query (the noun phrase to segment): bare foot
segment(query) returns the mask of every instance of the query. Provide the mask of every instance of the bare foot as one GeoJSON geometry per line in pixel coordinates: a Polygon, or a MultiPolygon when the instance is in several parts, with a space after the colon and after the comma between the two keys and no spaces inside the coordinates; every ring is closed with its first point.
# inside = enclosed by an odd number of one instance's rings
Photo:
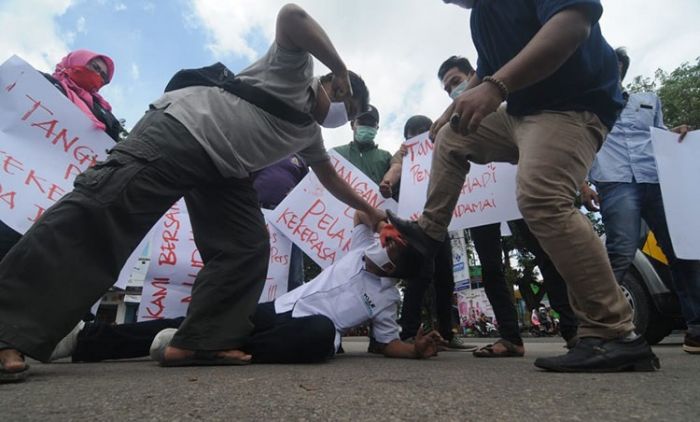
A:
{"type": "Polygon", "coordinates": [[[11,373],[15,373],[23,371],[27,367],[21,354],[17,350],[13,349],[6,349],[0,351],[0,362],[1,362],[5,372],[11,373]]]}
{"type": "MultiPolygon", "coordinates": [[[[164,361],[172,361],[183,360],[190,357],[194,355],[195,352],[191,350],[177,348],[172,346],[168,346],[165,350],[164,355],[164,361]]],[[[216,354],[220,356],[243,361],[249,361],[253,358],[251,355],[239,350],[231,350],[227,351],[222,351],[216,354]]]]}

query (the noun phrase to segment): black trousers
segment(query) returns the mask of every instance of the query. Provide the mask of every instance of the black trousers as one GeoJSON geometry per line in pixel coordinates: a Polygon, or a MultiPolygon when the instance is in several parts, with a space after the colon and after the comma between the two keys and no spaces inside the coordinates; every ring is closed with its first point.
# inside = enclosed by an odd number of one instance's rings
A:
{"type": "Polygon", "coordinates": [[[425,293],[432,281],[434,286],[435,294],[435,304],[438,323],[438,330],[442,337],[449,341],[453,338],[452,304],[454,291],[454,279],[452,253],[450,237],[447,237],[435,256],[435,271],[432,278],[428,277],[423,277],[407,279],[404,295],[400,321],[402,329],[401,336],[403,340],[415,336],[420,326],[421,320],[421,307],[425,293]]]}
{"type": "MultiPolygon", "coordinates": [[[[500,223],[477,227],[470,229],[475,248],[481,262],[484,288],[497,320],[501,337],[515,344],[522,345],[522,340],[519,328],[517,313],[513,300],[512,292],[508,288],[505,280],[500,229],[500,223]]],[[[566,338],[574,337],[578,323],[569,302],[566,284],[547,255],[541,247],[536,237],[532,233],[523,219],[512,222],[513,226],[520,234],[526,248],[535,255],[536,262],[542,273],[544,281],[544,287],[549,297],[551,306],[561,315],[560,323],[562,335],[566,338]]]]}
{"type": "Polygon", "coordinates": [[[0,340],[37,359],[46,361],[56,345],[114,282],[128,257],[148,231],[179,197],[185,196],[196,244],[205,264],[195,281],[188,313],[171,344],[181,348],[196,350],[221,350],[238,348],[244,344],[253,328],[251,320],[266,277],[269,251],[268,235],[255,191],[250,179],[223,178],[205,151],[181,124],[160,110],[148,112],[134,128],[128,139],[116,145],[107,158],[76,178],[74,190],[45,212],[0,263],[0,340]]]}
{"type": "Polygon", "coordinates": [[[518,345],[523,345],[520,333],[517,312],[514,302],[513,293],[507,286],[504,271],[502,247],[500,228],[500,222],[469,229],[482,269],[482,281],[485,292],[493,309],[495,317],[498,323],[499,332],[502,338],[518,345]]]}
{"type": "Polygon", "coordinates": [[[18,242],[22,235],[4,223],[5,222],[0,221],[0,260],[2,260],[12,247],[18,242]]]}
{"type": "Polygon", "coordinates": [[[148,356],[150,347],[156,334],[167,328],[177,328],[182,324],[184,317],[170,319],[164,319],[117,325],[97,321],[87,323],[78,335],[76,347],[72,355],[72,362],[98,362],[111,359],[127,359],[148,356]]]}
{"type": "MultiPolygon", "coordinates": [[[[257,305],[253,318],[255,328],[241,349],[253,355],[253,363],[313,363],[323,361],[333,356],[334,352],[335,327],[331,320],[325,316],[317,315],[299,318],[291,318],[291,312],[276,314],[273,301],[257,305]]],[[[78,337],[77,347],[72,357],[73,362],[95,362],[107,359],[123,359],[148,356],[151,343],[156,335],[163,329],[179,327],[184,318],[175,318],[119,325],[111,325],[99,322],[87,324],[78,337]]]]}
{"type": "Polygon", "coordinates": [[[548,296],[551,306],[560,316],[560,331],[563,338],[569,339],[575,336],[578,328],[578,321],[570,304],[568,296],[568,290],[565,282],[560,274],[547,254],[542,248],[536,238],[532,233],[523,219],[511,222],[511,229],[517,231],[525,246],[535,257],[535,261],[543,277],[543,286],[548,296]]]}

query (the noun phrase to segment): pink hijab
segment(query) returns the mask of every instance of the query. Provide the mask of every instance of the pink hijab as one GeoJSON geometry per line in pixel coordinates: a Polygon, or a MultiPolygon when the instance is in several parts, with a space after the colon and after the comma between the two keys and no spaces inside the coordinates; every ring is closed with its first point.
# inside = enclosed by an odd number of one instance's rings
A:
{"type": "Polygon", "coordinates": [[[88,50],[80,49],[70,53],[58,63],[52,76],[59,82],[64,89],[68,98],[76,105],[92,120],[96,127],[105,130],[105,125],[94,116],[92,109],[95,100],[99,103],[101,107],[111,112],[111,105],[96,91],[91,93],[79,86],[69,78],[66,73],[66,69],[73,66],[86,66],[93,58],[102,58],[107,65],[108,79],[107,83],[112,80],[114,72],[114,64],[112,59],[104,55],[97,54],[88,50]]]}

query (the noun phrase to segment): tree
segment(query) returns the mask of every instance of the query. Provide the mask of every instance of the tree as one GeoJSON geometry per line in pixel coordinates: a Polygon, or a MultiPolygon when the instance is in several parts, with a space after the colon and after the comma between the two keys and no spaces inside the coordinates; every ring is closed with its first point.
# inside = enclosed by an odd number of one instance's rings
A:
{"type": "Polygon", "coordinates": [[[641,92],[645,91],[656,92],[661,100],[665,124],[670,128],[683,124],[687,124],[693,127],[700,127],[700,57],[697,57],[694,64],[685,62],[669,74],[661,69],[656,70],[653,80],[648,77],[636,76],[631,83],[627,85],[627,90],[631,92],[641,92]]]}

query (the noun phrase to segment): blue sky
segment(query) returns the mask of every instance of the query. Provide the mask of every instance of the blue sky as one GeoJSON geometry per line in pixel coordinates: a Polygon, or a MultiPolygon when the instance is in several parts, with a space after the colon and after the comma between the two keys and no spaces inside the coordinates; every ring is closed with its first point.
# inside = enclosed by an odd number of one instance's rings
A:
{"type": "MultiPolygon", "coordinates": [[[[181,68],[198,67],[221,61],[236,72],[264,53],[274,36],[274,24],[277,11],[286,2],[282,0],[0,0],[0,62],[16,53],[40,70],[48,71],[71,49],[85,48],[106,54],[114,59],[117,69],[113,82],[101,91],[112,104],[116,115],[127,120],[127,127],[133,126],[151,101],[159,96],[170,77],[181,68]]],[[[439,63],[453,54],[464,55],[474,62],[477,57],[469,36],[469,12],[434,0],[297,0],[326,30],[348,67],[362,75],[370,88],[372,102],[382,114],[377,140],[381,147],[393,152],[402,141],[403,123],[414,113],[436,118],[450,102],[435,76],[439,63]]],[[[604,12],[601,23],[604,34],[612,46],[627,46],[632,59],[629,75],[652,76],[657,67],[671,71],[682,62],[692,60],[699,55],[700,25],[700,1],[694,0],[603,0],[604,12]]],[[[324,131],[326,146],[331,147],[351,141],[351,128],[347,127],[324,131]]],[[[325,73],[324,67],[319,64],[316,74],[325,73]]]]}

